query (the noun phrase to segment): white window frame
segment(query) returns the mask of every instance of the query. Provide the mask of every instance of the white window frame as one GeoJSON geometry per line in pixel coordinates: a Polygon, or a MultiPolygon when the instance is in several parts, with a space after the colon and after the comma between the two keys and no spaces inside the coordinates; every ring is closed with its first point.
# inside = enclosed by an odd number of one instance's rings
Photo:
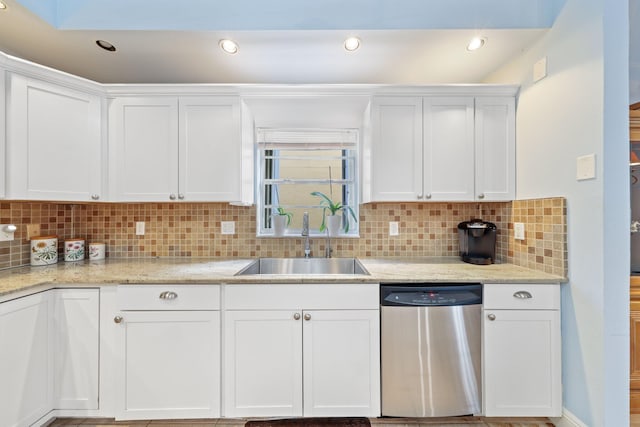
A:
{"type": "MultiPolygon", "coordinates": [[[[349,230],[346,234],[342,228],[338,237],[359,237],[360,163],[360,145],[358,129],[299,129],[277,128],[256,128],[256,171],[255,175],[256,185],[256,236],[261,237],[274,237],[273,229],[265,224],[264,210],[269,204],[265,202],[266,185],[294,183],[309,185],[309,192],[318,190],[312,184],[340,184],[348,187],[347,192],[349,200],[347,204],[353,211],[358,221],[354,221],[350,217],[349,230]],[[280,149],[324,149],[349,150],[351,154],[342,159],[352,159],[353,166],[348,179],[310,179],[306,180],[274,179],[266,180],[264,175],[265,159],[265,151],[280,149]]],[[[326,237],[327,231],[320,232],[316,224],[310,224],[310,237],[326,237]]],[[[300,238],[301,229],[288,229],[283,237],[300,238]]],[[[294,206],[295,208],[314,209],[322,209],[319,197],[316,205],[294,206]]]]}

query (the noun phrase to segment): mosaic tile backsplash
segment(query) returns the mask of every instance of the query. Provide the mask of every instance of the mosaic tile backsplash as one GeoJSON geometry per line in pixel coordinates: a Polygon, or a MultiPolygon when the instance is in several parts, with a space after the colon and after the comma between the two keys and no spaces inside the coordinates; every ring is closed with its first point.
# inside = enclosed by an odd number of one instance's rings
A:
{"type": "MultiPolygon", "coordinates": [[[[222,203],[114,203],[78,204],[39,202],[7,202],[0,203],[0,224],[14,224],[19,227],[13,242],[0,242],[0,268],[29,265],[29,235],[58,235],[60,256],[64,239],[82,237],[88,242],[104,242],[107,246],[107,256],[115,258],[138,257],[199,257],[244,258],[281,256],[286,257],[302,256],[302,238],[256,238],[256,208],[232,206],[222,203]],[[236,221],[235,235],[221,235],[220,221],[236,221]],[[146,231],[144,236],[135,236],[136,221],[145,221],[146,231]]],[[[334,257],[425,257],[458,255],[458,223],[475,217],[495,223],[498,229],[496,255],[499,262],[508,262],[546,272],[566,276],[566,207],[563,197],[523,201],[487,203],[380,203],[360,205],[360,238],[333,239],[334,257]],[[513,221],[525,223],[526,241],[513,240],[513,221]],[[392,237],[388,235],[389,221],[399,221],[400,235],[392,237]]],[[[312,254],[324,254],[325,239],[312,237],[312,254]]]]}

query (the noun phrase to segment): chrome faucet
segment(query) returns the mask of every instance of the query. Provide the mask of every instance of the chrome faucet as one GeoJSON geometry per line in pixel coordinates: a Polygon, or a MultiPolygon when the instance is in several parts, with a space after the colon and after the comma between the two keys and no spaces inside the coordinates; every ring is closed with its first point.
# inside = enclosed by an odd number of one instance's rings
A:
{"type": "Polygon", "coordinates": [[[304,258],[310,258],[310,252],[311,254],[309,239],[309,216],[308,212],[304,212],[303,216],[302,225],[302,229],[301,236],[305,238],[304,247],[304,258]]]}
{"type": "Polygon", "coordinates": [[[325,258],[331,258],[332,256],[333,249],[331,247],[331,239],[328,228],[327,231],[326,235],[325,254],[325,258]]]}

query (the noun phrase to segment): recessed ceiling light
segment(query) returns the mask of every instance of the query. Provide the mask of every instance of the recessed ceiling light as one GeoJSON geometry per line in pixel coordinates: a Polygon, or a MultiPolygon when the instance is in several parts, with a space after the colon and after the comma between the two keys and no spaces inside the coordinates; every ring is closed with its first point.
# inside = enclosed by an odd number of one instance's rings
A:
{"type": "Polygon", "coordinates": [[[360,47],[361,43],[360,39],[356,37],[348,37],[344,42],[344,49],[350,52],[356,51],[359,47],[360,47]]]}
{"type": "Polygon", "coordinates": [[[219,43],[220,48],[225,52],[229,54],[235,54],[238,52],[239,48],[238,44],[232,40],[228,39],[221,39],[219,43]]]}
{"type": "Polygon", "coordinates": [[[110,43],[104,40],[96,40],[96,44],[103,49],[106,50],[110,52],[114,52],[116,51],[116,47],[110,43]]]}
{"type": "Polygon", "coordinates": [[[0,10],[2,10],[7,9],[7,5],[4,2],[0,1],[0,10]]]}
{"type": "Polygon", "coordinates": [[[486,40],[485,38],[479,37],[474,37],[469,43],[467,47],[467,50],[472,51],[474,51],[480,48],[485,44],[486,40]]]}

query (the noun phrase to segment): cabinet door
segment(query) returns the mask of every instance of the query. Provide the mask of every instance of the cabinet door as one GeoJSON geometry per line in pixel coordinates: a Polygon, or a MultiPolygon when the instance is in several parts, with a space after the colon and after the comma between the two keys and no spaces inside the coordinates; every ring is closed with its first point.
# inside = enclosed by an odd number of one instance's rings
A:
{"type": "Polygon", "coordinates": [[[502,201],[515,199],[515,101],[513,97],[489,97],[475,99],[475,141],[476,145],[475,160],[475,192],[477,200],[502,201]]]}
{"type": "Polygon", "coordinates": [[[438,201],[469,201],[474,199],[474,98],[460,97],[434,97],[424,99],[424,193],[425,200],[438,201]]]}
{"type": "Polygon", "coordinates": [[[560,327],[559,310],[484,310],[484,340],[483,344],[484,368],[484,416],[561,416],[562,407],[561,403],[560,342],[560,327]],[[495,316],[495,320],[489,320],[491,315],[495,316]]]}
{"type": "Polygon", "coordinates": [[[50,293],[44,292],[0,304],[0,425],[4,427],[29,426],[52,409],[52,376],[50,318],[52,314],[50,293]]]}
{"type": "Polygon", "coordinates": [[[220,395],[220,311],[129,311],[118,314],[124,319],[117,326],[117,386],[116,419],[210,418],[219,417],[220,395]]]}
{"type": "Polygon", "coordinates": [[[98,409],[99,369],[99,289],[59,289],[54,291],[54,313],[53,322],[54,344],[53,360],[54,368],[54,409],[98,409]]]}
{"type": "Polygon", "coordinates": [[[235,97],[186,97],[179,100],[179,198],[189,201],[238,201],[242,200],[241,189],[242,175],[241,152],[242,154],[239,98],[235,97]]]}
{"type": "Polygon", "coordinates": [[[379,336],[379,310],[336,310],[334,311],[305,311],[303,326],[304,345],[303,349],[304,383],[304,416],[361,416],[376,417],[380,415],[380,359],[379,336]]]}
{"type": "Polygon", "coordinates": [[[178,99],[171,97],[156,97],[152,98],[119,98],[112,101],[109,112],[110,176],[110,187],[113,191],[111,200],[122,201],[164,201],[177,200],[178,192],[178,99]]]}
{"type": "Polygon", "coordinates": [[[8,102],[8,196],[12,199],[89,201],[101,196],[101,104],[100,97],[18,75],[12,73],[10,83],[10,94],[8,102]]]}
{"type": "Polygon", "coordinates": [[[6,194],[6,156],[6,111],[5,113],[6,104],[5,100],[6,94],[5,89],[6,73],[4,69],[0,68],[0,141],[0,199],[5,198],[6,194]]]}
{"type": "Polygon", "coordinates": [[[283,311],[226,311],[225,316],[225,371],[224,383],[225,417],[260,416],[302,416],[302,325],[301,314],[292,310],[283,311]]]}
{"type": "Polygon", "coordinates": [[[422,97],[376,97],[372,105],[372,139],[370,172],[371,176],[371,201],[417,201],[422,199],[423,193],[422,162],[423,155],[422,114],[422,97]]]}

